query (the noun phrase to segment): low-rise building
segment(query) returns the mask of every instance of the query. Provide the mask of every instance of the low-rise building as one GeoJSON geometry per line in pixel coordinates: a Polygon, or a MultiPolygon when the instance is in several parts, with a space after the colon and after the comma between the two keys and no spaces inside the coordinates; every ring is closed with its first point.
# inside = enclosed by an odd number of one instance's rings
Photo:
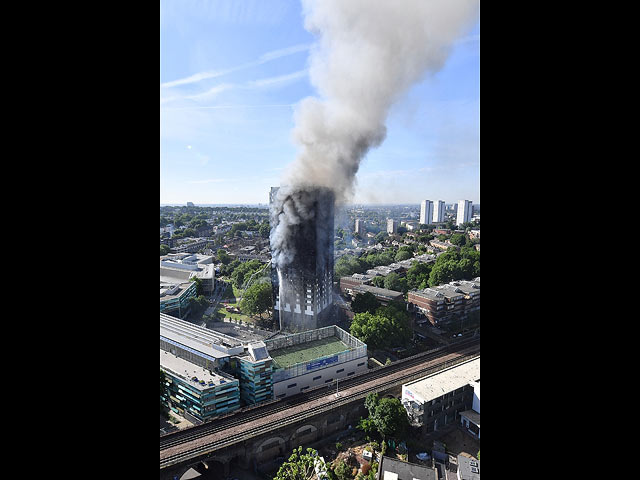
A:
{"type": "Polygon", "coordinates": [[[178,377],[172,382],[191,392],[189,396],[181,394],[170,399],[170,406],[181,412],[186,411],[200,421],[225,412],[222,407],[235,408],[239,405],[252,405],[276,398],[280,399],[318,387],[335,385],[337,380],[367,371],[367,348],[365,344],[335,325],[290,335],[281,335],[262,341],[251,338],[235,338],[217,331],[201,327],[168,315],[160,314],[160,327],[161,368],[171,377],[185,373],[186,378],[178,377]],[[230,399],[230,390],[219,386],[229,383],[232,378],[237,386],[237,402],[223,403],[221,399],[230,399]],[[212,403],[206,405],[197,403],[205,394],[212,403]],[[204,409],[215,404],[215,409],[204,409]]]}
{"type": "MultiPolygon", "coordinates": [[[[266,350],[264,343],[250,339],[243,341],[213,330],[207,329],[170,316],[160,314],[160,345],[161,351],[166,351],[190,363],[194,369],[201,368],[213,374],[229,375],[238,382],[238,397],[242,405],[250,405],[274,398],[271,380],[272,369],[271,358],[266,350]]],[[[163,357],[161,353],[161,367],[164,371],[162,361],[163,357]]]]}
{"type": "MultiPolygon", "coordinates": [[[[376,287],[362,283],[362,284],[350,286],[345,286],[342,292],[349,295],[353,299],[358,294],[367,293],[372,293],[378,301],[385,305],[392,301],[404,301],[404,297],[402,292],[376,287]]],[[[341,283],[341,289],[342,287],[342,281],[341,283]]]]}
{"type": "Polygon", "coordinates": [[[233,411],[240,408],[239,381],[231,376],[220,372],[215,372],[194,364],[167,351],[160,349],[160,365],[165,374],[165,381],[167,388],[167,395],[165,399],[171,410],[187,418],[191,416],[201,423],[213,417],[233,411]]]}
{"type": "Polygon", "coordinates": [[[212,243],[211,239],[205,238],[190,238],[181,240],[179,244],[173,247],[173,250],[177,253],[185,253],[183,252],[195,253],[202,249],[207,247],[212,243]]]}
{"type": "Polygon", "coordinates": [[[190,299],[196,297],[197,290],[196,283],[189,281],[167,282],[160,279],[160,312],[165,313],[180,318],[186,318],[190,312],[190,299]]]}
{"type": "Polygon", "coordinates": [[[430,288],[409,291],[407,301],[409,305],[409,310],[417,313],[419,317],[424,317],[433,325],[438,325],[450,321],[463,319],[473,312],[480,311],[480,277],[476,277],[473,281],[460,280],[430,288]]]}
{"type": "Polygon", "coordinates": [[[205,295],[211,295],[215,289],[215,267],[213,263],[213,256],[207,255],[184,253],[174,253],[160,257],[160,275],[161,283],[171,284],[193,282],[196,277],[200,280],[205,295]]]}
{"type": "Polygon", "coordinates": [[[472,409],[474,389],[473,384],[480,379],[480,359],[476,358],[434,373],[423,378],[403,385],[402,390],[402,403],[406,410],[411,424],[422,427],[426,433],[436,431],[444,425],[460,422],[460,412],[472,409]]]}
{"type": "Polygon", "coordinates": [[[460,413],[461,424],[471,436],[480,439],[480,380],[472,383],[473,389],[474,389],[472,406],[470,410],[466,410],[460,413]]]}
{"type": "Polygon", "coordinates": [[[308,331],[265,340],[265,344],[273,360],[273,390],[275,399],[282,399],[321,386],[334,386],[339,379],[348,377],[365,372],[367,368],[367,345],[335,325],[325,327],[308,331]]]}
{"type": "Polygon", "coordinates": [[[376,475],[376,480],[438,480],[438,476],[434,467],[407,462],[385,456],[381,457],[376,475]]]}

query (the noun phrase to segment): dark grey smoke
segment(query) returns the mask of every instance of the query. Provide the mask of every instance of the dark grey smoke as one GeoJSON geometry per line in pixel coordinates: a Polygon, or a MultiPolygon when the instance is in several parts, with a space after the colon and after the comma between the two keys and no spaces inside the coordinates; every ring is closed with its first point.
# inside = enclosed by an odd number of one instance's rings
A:
{"type": "MultiPolygon", "coordinates": [[[[444,64],[454,42],[471,28],[479,15],[479,0],[302,0],[306,29],[318,36],[319,42],[310,53],[310,78],[321,98],[310,97],[301,101],[296,111],[293,138],[300,148],[296,159],[285,172],[281,183],[301,193],[305,186],[324,186],[332,189],[339,204],[351,198],[360,163],[369,150],[380,145],[386,137],[385,121],[390,108],[411,86],[422,79],[425,74],[437,72],[444,64]]],[[[280,221],[271,238],[272,251],[278,251],[277,262],[290,262],[295,253],[288,250],[293,244],[287,239],[289,226],[304,221],[309,214],[303,193],[281,207],[280,221]]]]}

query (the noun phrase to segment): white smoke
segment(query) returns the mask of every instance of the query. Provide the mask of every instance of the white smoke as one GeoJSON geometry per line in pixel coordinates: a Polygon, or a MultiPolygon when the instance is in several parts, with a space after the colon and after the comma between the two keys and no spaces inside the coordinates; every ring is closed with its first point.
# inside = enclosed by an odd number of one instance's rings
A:
{"type": "MultiPolygon", "coordinates": [[[[337,202],[342,203],[351,197],[360,163],[369,150],[380,145],[386,137],[385,121],[391,106],[426,74],[437,72],[444,64],[456,39],[467,33],[479,16],[479,0],[302,0],[306,29],[318,36],[319,41],[310,51],[310,78],[321,98],[310,97],[301,101],[295,113],[294,141],[300,146],[298,156],[285,172],[281,183],[292,187],[321,186],[332,188],[337,202]]],[[[277,207],[282,227],[278,226],[279,251],[284,254],[289,243],[286,239],[287,225],[298,222],[305,217],[304,202],[291,202],[287,208],[277,207]]]]}
{"type": "Polygon", "coordinates": [[[321,98],[306,98],[299,105],[295,114],[294,140],[301,148],[297,157],[285,173],[283,185],[317,185],[332,188],[336,194],[337,201],[341,202],[352,196],[355,177],[362,159],[370,149],[380,145],[386,137],[385,121],[391,106],[416,83],[428,73],[434,73],[442,68],[456,39],[467,33],[477,19],[479,12],[479,0],[302,0],[306,29],[319,36],[319,41],[310,52],[310,78],[321,98]]]}

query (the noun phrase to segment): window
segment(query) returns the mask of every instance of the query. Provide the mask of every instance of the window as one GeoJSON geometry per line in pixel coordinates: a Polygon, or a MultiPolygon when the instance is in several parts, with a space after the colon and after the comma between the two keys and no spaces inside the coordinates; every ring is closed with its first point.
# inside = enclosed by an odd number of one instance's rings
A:
{"type": "Polygon", "coordinates": [[[311,380],[314,381],[320,379],[322,376],[321,375],[319,376],[315,377],[311,380]]]}
{"type": "Polygon", "coordinates": [[[297,384],[298,383],[294,383],[289,385],[288,384],[287,388],[291,388],[296,386],[297,384]]]}
{"type": "Polygon", "coordinates": [[[341,369],[336,371],[336,373],[340,373],[344,371],[344,368],[341,369]]]}
{"type": "Polygon", "coordinates": [[[332,377],[331,379],[326,380],[325,383],[328,383],[333,381],[332,377]]]}

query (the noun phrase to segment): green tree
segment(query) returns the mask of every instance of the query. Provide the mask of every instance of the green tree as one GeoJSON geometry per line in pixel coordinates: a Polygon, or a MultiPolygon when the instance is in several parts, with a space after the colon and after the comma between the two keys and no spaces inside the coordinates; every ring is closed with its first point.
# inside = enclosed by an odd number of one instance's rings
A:
{"type": "Polygon", "coordinates": [[[202,296],[204,292],[203,293],[203,288],[202,281],[199,277],[195,276],[190,279],[196,284],[196,295],[198,296],[202,296]]]}
{"type": "Polygon", "coordinates": [[[270,234],[270,227],[268,223],[263,223],[259,228],[258,230],[259,234],[262,238],[269,238],[270,234]]]}
{"type": "Polygon", "coordinates": [[[376,311],[376,309],[380,307],[380,304],[374,295],[370,292],[363,293],[358,293],[350,304],[354,313],[358,313],[367,312],[372,313],[376,311]]]}
{"type": "Polygon", "coordinates": [[[227,265],[231,262],[231,258],[224,249],[219,249],[217,252],[217,257],[218,261],[219,261],[225,265],[227,265]]]}
{"type": "Polygon", "coordinates": [[[338,480],[353,480],[352,472],[352,468],[342,460],[339,460],[333,470],[338,480]]]}
{"type": "Polygon", "coordinates": [[[200,295],[201,296],[193,297],[189,298],[188,302],[190,307],[191,307],[191,311],[190,315],[197,318],[199,316],[207,309],[210,304],[208,300],[204,296],[200,295]]]}
{"type": "Polygon", "coordinates": [[[242,288],[247,280],[255,273],[260,269],[264,268],[264,264],[257,260],[252,260],[247,262],[241,263],[237,266],[231,275],[232,282],[236,288],[242,288]]]}
{"type": "Polygon", "coordinates": [[[357,429],[361,430],[368,436],[375,432],[376,432],[376,428],[373,422],[370,418],[363,418],[361,417],[358,422],[356,426],[357,429]]]}
{"type": "Polygon", "coordinates": [[[409,424],[406,411],[401,402],[396,398],[382,398],[377,403],[371,419],[376,428],[383,438],[391,436],[403,438],[408,430],[409,424]]]}
{"type": "Polygon", "coordinates": [[[451,234],[450,242],[454,245],[460,246],[464,246],[466,242],[466,236],[462,234],[453,234],[452,236],[451,234]]]}
{"type": "Polygon", "coordinates": [[[427,263],[419,262],[411,266],[407,272],[406,277],[407,281],[407,285],[409,289],[418,289],[425,280],[428,281],[429,275],[432,269],[432,265],[427,263]]]}
{"type": "Polygon", "coordinates": [[[382,232],[382,231],[377,234],[376,235],[374,238],[375,243],[380,243],[387,239],[388,238],[388,234],[386,232],[382,232]]]}
{"type": "Polygon", "coordinates": [[[162,244],[160,246],[160,256],[166,255],[170,252],[170,248],[166,245],[162,244]]]}
{"type": "Polygon", "coordinates": [[[243,294],[240,304],[241,310],[250,314],[251,315],[259,315],[262,317],[263,312],[271,312],[273,307],[272,300],[272,287],[270,282],[259,282],[251,285],[243,294]]]}
{"type": "Polygon", "coordinates": [[[379,394],[374,392],[367,395],[364,403],[365,407],[369,413],[369,416],[372,416],[378,403],[379,399],[379,394]]]}
{"type": "Polygon", "coordinates": [[[301,445],[296,449],[294,449],[292,454],[287,461],[282,464],[273,480],[310,480],[315,477],[314,460],[317,456],[317,451],[310,448],[305,449],[307,453],[303,453],[301,445]]]}
{"type": "Polygon", "coordinates": [[[401,307],[391,304],[385,307],[381,307],[373,314],[368,312],[356,313],[350,327],[350,333],[357,338],[367,344],[370,349],[388,348],[399,346],[406,344],[411,337],[411,329],[409,323],[408,315],[401,307]]]}
{"type": "Polygon", "coordinates": [[[407,282],[406,278],[402,278],[398,273],[393,272],[388,274],[385,278],[384,283],[384,288],[405,293],[406,293],[407,289],[407,282]]]}
{"type": "Polygon", "coordinates": [[[397,262],[413,258],[413,255],[411,251],[400,249],[402,250],[399,250],[395,257],[395,261],[397,262]]]}

